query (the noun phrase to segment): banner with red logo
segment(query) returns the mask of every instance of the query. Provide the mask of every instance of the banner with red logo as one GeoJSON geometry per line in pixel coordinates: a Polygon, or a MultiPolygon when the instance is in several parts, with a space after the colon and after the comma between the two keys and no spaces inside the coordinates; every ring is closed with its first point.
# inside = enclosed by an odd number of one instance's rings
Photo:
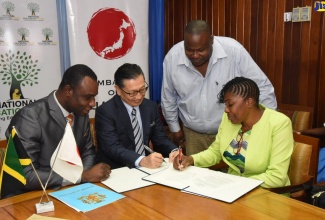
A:
{"type": "MultiPolygon", "coordinates": [[[[78,63],[86,64],[94,70],[98,77],[99,87],[99,93],[97,97],[97,107],[115,95],[114,82],[114,74],[117,68],[125,63],[137,63],[142,69],[148,82],[149,69],[148,64],[148,45],[149,41],[148,30],[148,0],[118,0],[107,0],[83,1],[82,4],[77,0],[67,0],[67,12],[70,52],[71,65],[78,63]]],[[[90,116],[94,116],[94,111],[91,111],[90,116]]]]}
{"type": "Polygon", "coordinates": [[[0,139],[5,139],[5,132],[13,115],[21,108],[34,101],[47,95],[58,87],[61,77],[57,15],[56,5],[56,1],[32,0],[34,1],[8,0],[0,0],[0,86],[0,139]]]}

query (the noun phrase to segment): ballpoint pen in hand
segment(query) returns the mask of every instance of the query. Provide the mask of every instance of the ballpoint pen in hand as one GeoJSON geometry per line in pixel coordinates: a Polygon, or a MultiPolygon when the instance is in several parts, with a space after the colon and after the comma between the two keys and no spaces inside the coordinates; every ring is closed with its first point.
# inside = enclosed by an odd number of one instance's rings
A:
{"type": "MultiPolygon", "coordinates": [[[[155,152],[152,150],[152,149],[145,145],[143,145],[146,150],[148,150],[150,154],[155,152]]],[[[163,162],[166,162],[164,159],[163,157],[163,162]]]]}
{"type": "Polygon", "coordinates": [[[182,162],[182,148],[183,147],[179,146],[179,164],[183,163],[182,162]]]}

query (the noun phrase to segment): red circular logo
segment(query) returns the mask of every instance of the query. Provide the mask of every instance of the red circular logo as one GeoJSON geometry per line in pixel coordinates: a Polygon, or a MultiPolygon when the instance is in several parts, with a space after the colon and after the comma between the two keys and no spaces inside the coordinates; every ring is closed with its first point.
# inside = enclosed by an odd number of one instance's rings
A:
{"type": "Polygon", "coordinates": [[[127,16],[121,11],[117,9],[113,8],[105,8],[101,9],[94,13],[89,23],[87,28],[88,38],[89,43],[95,53],[99,56],[108,60],[117,59],[124,56],[132,49],[134,42],[136,38],[136,34],[135,27],[131,19],[127,16]]]}

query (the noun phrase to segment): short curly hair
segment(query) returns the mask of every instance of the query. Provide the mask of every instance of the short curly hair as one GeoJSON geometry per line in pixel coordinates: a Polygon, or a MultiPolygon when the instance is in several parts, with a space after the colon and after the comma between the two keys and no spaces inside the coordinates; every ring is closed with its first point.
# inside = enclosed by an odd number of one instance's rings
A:
{"type": "Polygon", "coordinates": [[[82,81],[85,77],[88,77],[96,81],[97,81],[97,76],[93,70],[89,67],[87,65],[81,64],[77,64],[70,67],[65,71],[61,82],[59,86],[60,90],[64,88],[64,86],[69,85],[73,88],[77,87],[82,81]]]}

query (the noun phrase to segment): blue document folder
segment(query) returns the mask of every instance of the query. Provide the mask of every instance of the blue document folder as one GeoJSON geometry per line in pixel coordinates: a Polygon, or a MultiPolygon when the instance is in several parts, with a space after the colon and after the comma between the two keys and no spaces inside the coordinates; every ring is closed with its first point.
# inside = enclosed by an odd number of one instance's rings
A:
{"type": "Polygon", "coordinates": [[[85,212],[90,211],[97,208],[108,204],[120,199],[124,198],[125,196],[105,188],[96,185],[91,183],[86,183],[78,185],[69,188],[49,193],[53,197],[61,201],[72,208],[78,211],[85,212]]]}

